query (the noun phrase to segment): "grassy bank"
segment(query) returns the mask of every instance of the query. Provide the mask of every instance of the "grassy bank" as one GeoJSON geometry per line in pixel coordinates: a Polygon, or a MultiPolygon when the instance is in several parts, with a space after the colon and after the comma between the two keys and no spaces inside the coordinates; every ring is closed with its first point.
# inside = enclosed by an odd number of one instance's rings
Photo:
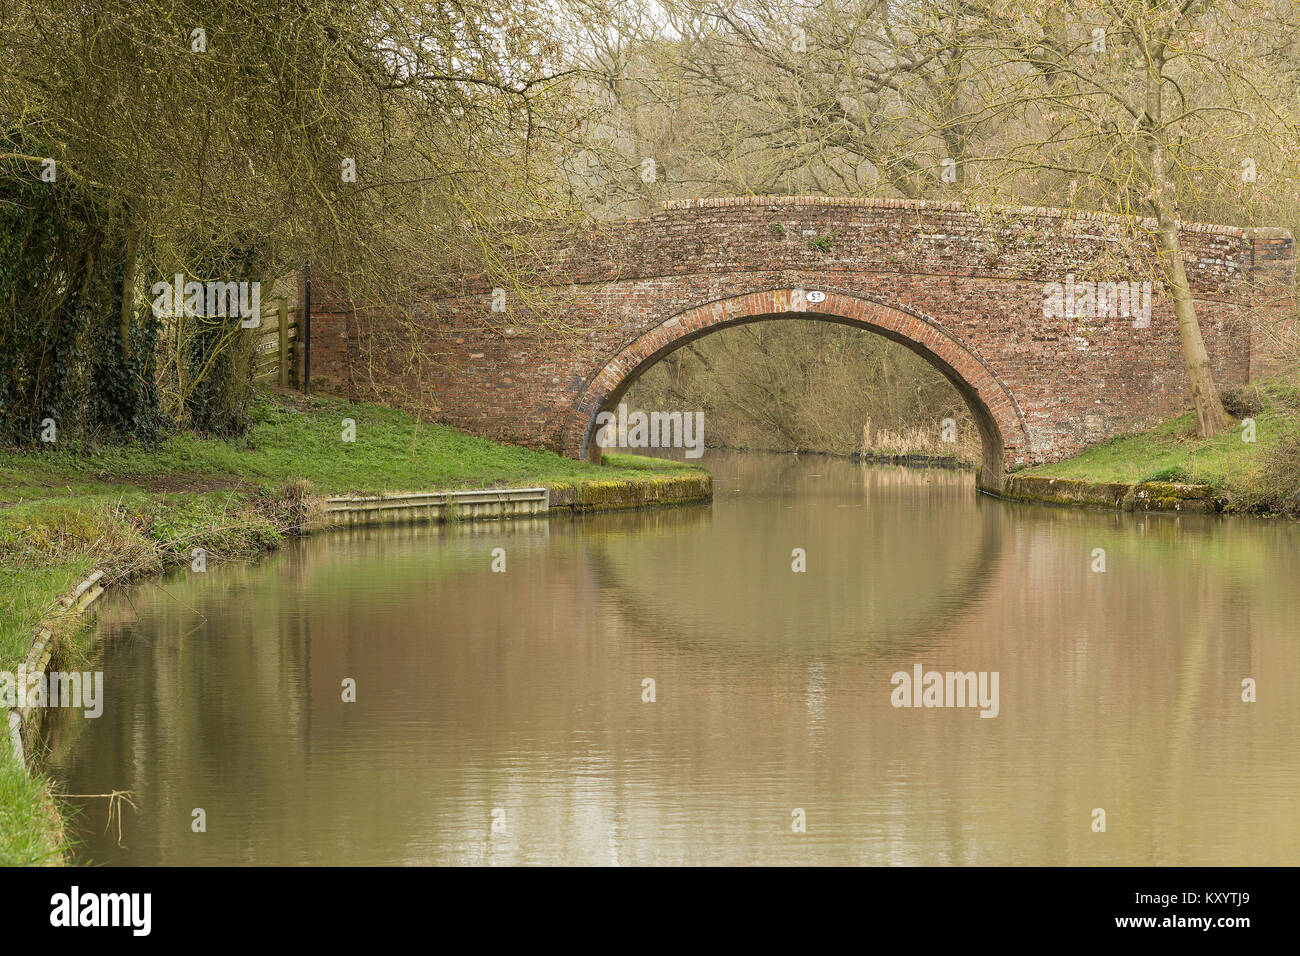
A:
{"type": "Polygon", "coordinates": [[[1119,437],[1091,447],[1078,456],[1058,463],[1024,470],[1018,474],[1104,483],[1174,482],[1209,485],[1226,501],[1226,511],[1296,514],[1300,509],[1300,375],[1293,375],[1226,392],[1225,405],[1238,424],[1205,442],[1196,437],[1194,415],[1190,413],[1168,421],[1151,430],[1119,437]],[[1249,435],[1241,422],[1248,417],[1254,421],[1254,442],[1243,440],[1249,435]]]}
{"type": "MultiPolygon", "coordinates": [[[[153,447],[68,447],[56,444],[32,450],[0,450],[0,670],[14,671],[27,653],[35,627],[57,607],[58,599],[95,569],[104,570],[106,585],[190,559],[194,548],[204,548],[208,562],[245,558],[275,546],[295,525],[308,495],[365,494],[540,485],[562,489],[676,473],[699,473],[699,466],[609,453],[601,465],[573,461],[548,452],[498,444],[442,426],[419,423],[403,412],[377,405],[262,393],[247,433],[235,439],[206,439],[190,434],[175,435],[153,447]],[[344,419],[355,422],[355,439],[344,441],[344,419]]],[[[62,836],[42,782],[26,773],[6,745],[0,747],[0,866],[59,858],[62,836]]],[[[80,653],[74,638],[63,635],[54,662],[80,653]]]]}

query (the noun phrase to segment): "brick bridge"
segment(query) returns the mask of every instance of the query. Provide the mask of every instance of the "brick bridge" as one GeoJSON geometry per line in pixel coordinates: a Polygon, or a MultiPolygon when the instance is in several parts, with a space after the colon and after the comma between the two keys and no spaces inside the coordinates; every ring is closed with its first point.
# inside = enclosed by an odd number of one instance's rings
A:
{"type": "MultiPolygon", "coordinates": [[[[982,433],[981,487],[997,491],[1009,466],[1064,458],[1090,443],[1144,427],[1188,407],[1190,398],[1172,303],[1155,277],[1146,223],[1111,215],[1033,208],[983,210],[927,201],[770,197],[672,202],[648,219],[609,223],[553,240],[531,293],[497,292],[476,276],[461,280],[456,294],[421,302],[413,325],[353,311],[335,299],[313,307],[313,378],[342,391],[406,402],[471,433],[584,458],[600,457],[593,438],[596,413],[614,406],[640,374],[674,349],[721,327],[774,318],[815,318],[863,328],[900,342],[941,370],[967,402],[982,433]],[[1150,324],[1141,328],[1127,314],[1073,318],[1044,307],[1045,287],[1074,280],[1151,282],[1150,324]]],[[[1285,230],[1183,224],[1181,239],[1201,326],[1220,386],[1245,382],[1258,371],[1262,356],[1244,319],[1257,280],[1294,281],[1294,242],[1285,230]]]]}

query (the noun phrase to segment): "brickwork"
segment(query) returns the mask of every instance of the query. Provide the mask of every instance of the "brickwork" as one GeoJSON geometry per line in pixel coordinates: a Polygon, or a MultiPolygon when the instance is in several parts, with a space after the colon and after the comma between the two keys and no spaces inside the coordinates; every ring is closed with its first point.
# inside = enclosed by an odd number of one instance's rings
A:
{"type": "MultiPolygon", "coordinates": [[[[651,218],[611,224],[547,241],[535,299],[494,313],[490,285],[477,276],[459,279],[457,294],[420,302],[415,324],[397,325],[323,296],[313,311],[313,383],[355,394],[377,393],[424,408],[441,420],[480,435],[583,457],[599,455],[590,442],[596,412],[613,405],[639,374],[671,350],[718,327],[776,317],[821,318],[868,329],[902,342],[940,367],[970,404],[985,441],[984,483],[998,485],[1006,466],[1060,459],[1092,442],[1149,425],[1187,406],[1189,397],[1176,323],[1151,261],[1145,223],[1110,216],[1043,209],[980,210],[933,202],[780,198],[674,202],[651,218]],[[1152,281],[1150,326],[1135,328],[1132,317],[1046,318],[1043,289],[1072,275],[1077,280],[1152,281]],[[822,302],[806,302],[807,291],[826,293],[822,302]]],[[[1245,381],[1252,371],[1252,338],[1244,317],[1261,276],[1284,284],[1294,279],[1294,244],[1286,231],[1188,224],[1181,229],[1187,269],[1216,378],[1224,385],[1245,381]]]]}

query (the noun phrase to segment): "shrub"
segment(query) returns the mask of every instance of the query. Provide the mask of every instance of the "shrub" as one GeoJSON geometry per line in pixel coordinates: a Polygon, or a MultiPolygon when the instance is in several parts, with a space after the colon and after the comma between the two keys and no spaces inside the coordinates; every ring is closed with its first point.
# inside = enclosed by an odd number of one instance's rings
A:
{"type": "Polygon", "coordinates": [[[1241,419],[1259,414],[1267,405],[1266,398],[1260,389],[1254,385],[1243,385],[1225,389],[1221,396],[1225,411],[1235,419],[1241,419]]]}

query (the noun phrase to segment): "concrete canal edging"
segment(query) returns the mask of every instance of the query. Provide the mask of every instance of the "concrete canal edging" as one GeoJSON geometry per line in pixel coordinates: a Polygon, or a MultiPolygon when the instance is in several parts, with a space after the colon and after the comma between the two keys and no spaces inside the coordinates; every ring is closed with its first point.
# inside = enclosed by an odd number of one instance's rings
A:
{"type": "Polygon", "coordinates": [[[549,490],[549,509],[553,512],[582,513],[643,508],[707,501],[712,499],[712,478],[707,472],[699,474],[618,480],[581,482],[575,485],[553,486],[549,490]]]}
{"type": "Polygon", "coordinates": [[[492,520],[538,515],[634,509],[712,500],[711,475],[703,473],[697,475],[650,477],[639,479],[580,482],[576,484],[526,488],[412,493],[371,496],[339,496],[324,498],[323,507],[311,508],[302,530],[309,532],[337,527],[356,527],[388,524],[469,520],[492,520]]]}
{"type": "MultiPolygon", "coordinates": [[[[67,626],[69,618],[81,615],[105,592],[100,582],[104,575],[104,571],[95,571],[60,600],[61,608],[39,625],[21,668],[23,679],[46,672],[53,654],[55,627],[67,626]]],[[[25,765],[31,765],[26,756],[23,736],[27,723],[37,708],[38,704],[27,702],[9,710],[7,721],[11,745],[18,760],[25,765]]]]}
{"type": "Polygon", "coordinates": [[[1113,509],[1127,511],[1186,513],[1214,513],[1226,510],[1229,503],[1227,497],[1209,485],[1154,481],[1137,483],[1099,482],[1034,475],[1012,475],[1006,476],[1002,489],[993,496],[1009,500],[1113,509]]]}
{"type": "Polygon", "coordinates": [[[374,496],[344,496],[325,498],[324,508],[310,517],[306,530],[313,531],[337,527],[354,527],[413,522],[436,522],[465,519],[495,519],[542,514],[548,511],[549,493],[547,488],[525,488],[481,491],[453,491],[374,496]]]}

